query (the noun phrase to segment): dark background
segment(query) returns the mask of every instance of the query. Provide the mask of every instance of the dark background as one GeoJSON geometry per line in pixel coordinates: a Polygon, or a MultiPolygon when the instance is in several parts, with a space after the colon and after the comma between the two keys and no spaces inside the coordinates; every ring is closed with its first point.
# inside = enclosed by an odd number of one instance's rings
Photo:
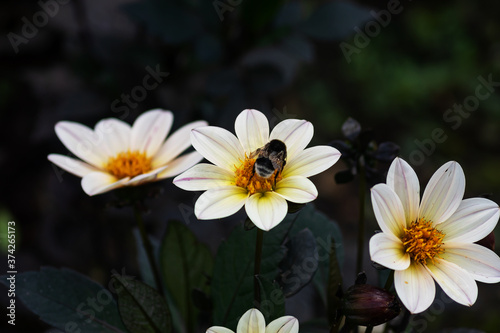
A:
{"type": "MultiPolygon", "coordinates": [[[[401,1],[389,18],[380,14],[385,26],[381,26],[370,12],[391,9],[395,2],[376,1],[348,2],[326,1],[191,1],[62,0],[39,3],[35,1],[3,1],[0,5],[0,143],[1,193],[0,204],[1,262],[6,264],[6,222],[16,220],[16,264],[19,272],[37,270],[42,266],[69,267],[105,284],[114,268],[138,275],[134,240],[130,231],[133,224],[132,209],[113,207],[113,193],[89,197],[81,190],[80,179],[54,167],[45,157],[51,153],[68,153],[55,135],[54,124],[61,120],[77,121],[92,127],[102,118],[116,117],[132,123],[141,112],[158,107],[171,110],[175,114],[174,130],[189,121],[205,119],[211,124],[234,131],[234,119],[245,107],[264,111],[273,126],[285,118],[307,119],[316,126],[312,145],[325,144],[342,137],[340,127],[348,117],[355,117],[365,129],[372,129],[377,141],[393,141],[401,147],[400,156],[414,166],[424,186],[434,171],[449,159],[461,163],[467,179],[466,197],[485,195],[499,203],[500,96],[498,87],[469,112],[461,114],[448,111],[456,104],[473,101],[480,77],[500,82],[500,40],[499,5],[492,1],[443,1],[437,2],[401,1]],[[170,73],[159,85],[144,96],[137,95],[148,66],[170,73]],[[342,41],[357,49],[347,57],[342,50],[342,41]],[[368,29],[371,37],[356,32],[368,29]],[[129,103],[122,98],[134,92],[129,103]]],[[[150,232],[160,239],[168,220],[174,218],[185,222],[214,252],[232,228],[244,218],[241,214],[218,221],[197,221],[191,211],[196,193],[182,191],[166,180],[158,183],[162,193],[147,202],[152,212],[145,217],[150,232]]],[[[327,171],[312,178],[320,193],[315,206],[341,225],[346,255],[343,272],[346,287],[353,283],[357,213],[357,183],[335,185],[334,174],[347,167],[342,161],[327,171]]],[[[431,332],[451,327],[472,327],[493,333],[499,325],[500,286],[480,284],[478,301],[471,309],[452,303],[443,311],[436,305],[419,317],[431,332]]],[[[304,321],[324,312],[313,288],[307,288],[289,300],[287,312],[304,321]]],[[[18,303],[16,327],[19,332],[41,332],[49,328],[18,303]]],[[[367,202],[367,239],[378,228],[367,202]]],[[[365,267],[371,283],[378,283],[366,251],[365,267]]],[[[6,289],[0,286],[0,300],[6,305],[6,289]]],[[[0,326],[6,327],[5,315],[0,326]]]]}

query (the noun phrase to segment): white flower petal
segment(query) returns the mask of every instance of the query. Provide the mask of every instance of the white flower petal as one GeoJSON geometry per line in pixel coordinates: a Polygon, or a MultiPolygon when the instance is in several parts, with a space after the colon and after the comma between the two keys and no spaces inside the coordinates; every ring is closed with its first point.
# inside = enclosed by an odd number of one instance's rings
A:
{"type": "Polygon", "coordinates": [[[425,268],[420,264],[412,262],[408,269],[394,272],[394,283],[396,291],[400,299],[407,309],[413,314],[425,311],[433,302],[435,295],[435,284],[431,276],[425,268]]]}
{"type": "Polygon", "coordinates": [[[50,154],[47,159],[59,167],[79,177],[83,177],[89,173],[100,170],[86,163],[81,161],[64,155],[56,154],[50,154]]]}
{"type": "Polygon", "coordinates": [[[235,135],[224,129],[213,126],[195,128],[191,132],[191,142],[194,148],[204,156],[207,160],[220,167],[230,171],[234,171],[237,165],[238,167],[245,158],[244,150],[235,135]]]}
{"type": "Polygon", "coordinates": [[[85,193],[91,196],[103,193],[112,190],[116,188],[123,187],[128,182],[130,178],[128,177],[119,180],[115,177],[107,173],[103,172],[93,172],[86,175],[82,178],[81,184],[83,189],[85,193]]]}
{"type": "Polygon", "coordinates": [[[376,184],[371,190],[371,197],[374,213],[377,221],[381,229],[384,233],[390,233],[398,238],[402,237],[404,233],[405,221],[406,221],[403,207],[399,198],[393,190],[387,184],[376,184]]]}
{"type": "Polygon", "coordinates": [[[198,219],[203,220],[222,218],[232,215],[240,210],[247,200],[248,196],[247,191],[241,187],[233,186],[228,186],[224,187],[219,187],[208,190],[199,197],[195,204],[195,214],[198,219]]]}
{"type": "Polygon", "coordinates": [[[234,333],[233,331],[224,327],[216,326],[212,326],[206,330],[206,333],[234,333]]]}
{"type": "Polygon", "coordinates": [[[418,217],[418,213],[420,197],[420,187],[418,178],[415,172],[407,162],[399,158],[395,158],[388,171],[387,178],[387,184],[399,197],[403,206],[406,218],[406,224],[408,225],[412,222],[416,221],[418,217]]]}
{"type": "Polygon", "coordinates": [[[282,141],[286,144],[287,150],[287,158],[290,162],[308,145],[312,138],[314,133],[314,129],[312,124],[306,120],[288,119],[277,124],[272,131],[270,135],[270,140],[277,139],[282,141]]]}
{"type": "Polygon", "coordinates": [[[477,244],[450,244],[446,243],[444,247],[446,251],[440,256],[445,260],[453,263],[469,272],[475,280],[486,283],[495,283],[500,282],[500,259],[498,255],[489,249],[477,244]]]}
{"type": "Polygon", "coordinates": [[[292,177],[284,178],[276,184],[276,190],[275,192],[282,196],[286,200],[296,203],[306,203],[315,200],[318,194],[317,190],[314,184],[307,178],[300,176],[294,176],[292,177]]]}
{"type": "Polygon", "coordinates": [[[109,118],[100,121],[96,124],[94,133],[99,137],[104,139],[102,141],[102,146],[106,153],[109,157],[113,157],[123,152],[127,152],[130,148],[131,136],[131,126],[123,121],[113,118],[109,118]]]}
{"type": "Polygon", "coordinates": [[[250,309],[241,317],[238,323],[237,328],[237,333],[265,333],[265,321],[264,317],[260,311],[256,309],[250,309]]]}
{"type": "Polygon", "coordinates": [[[451,161],[446,163],[437,170],[431,178],[424,191],[420,206],[419,217],[437,224],[442,222],[449,218],[456,210],[462,200],[465,190],[465,177],[461,166],[457,162],[451,161]]]}
{"type": "Polygon", "coordinates": [[[265,333],[298,333],[299,331],[299,323],[297,319],[295,317],[291,316],[284,316],[279,318],[278,318],[268,324],[266,328],[265,333]]]}
{"type": "Polygon", "coordinates": [[[196,151],[194,151],[187,154],[181,156],[172,161],[170,161],[166,167],[166,170],[162,172],[158,175],[158,179],[170,178],[176,176],[190,168],[194,165],[202,160],[203,156],[196,151]]]}
{"type": "Polygon", "coordinates": [[[158,151],[154,157],[152,161],[152,166],[155,167],[166,164],[174,159],[178,156],[185,150],[191,146],[190,135],[191,130],[195,128],[208,125],[208,123],[204,121],[197,121],[195,122],[189,123],[180,128],[169,136],[165,142],[158,151]]]}
{"type": "Polygon", "coordinates": [[[244,149],[247,154],[253,152],[257,149],[263,147],[269,140],[269,124],[265,115],[258,110],[246,109],[239,114],[235,121],[235,133],[244,149]]]}
{"type": "Polygon", "coordinates": [[[97,135],[90,128],[78,123],[66,121],[61,121],[56,124],[55,131],[58,137],[68,150],[81,159],[99,168],[101,168],[107,163],[108,157],[106,153],[102,148],[104,138],[97,135]]]}
{"type": "Polygon", "coordinates": [[[458,208],[449,219],[439,225],[439,229],[446,235],[444,239],[445,242],[454,242],[471,243],[480,240],[489,234],[495,227],[498,221],[500,214],[500,210],[497,204],[490,200],[483,198],[470,198],[462,200],[458,208]]]}
{"type": "Polygon", "coordinates": [[[288,177],[298,175],[308,177],[318,174],[326,170],[336,163],[342,154],[336,149],[329,146],[314,146],[301,151],[295,158],[286,164],[283,170],[283,177],[288,177]]]}
{"type": "Polygon", "coordinates": [[[470,306],[474,304],[477,298],[478,292],[477,284],[469,273],[455,264],[448,261],[437,258],[435,258],[435,264],[427,264],[426,268],[447,295],[456,302],[461,304],[470,306]]]}
{"type": "Polygon", "coordinates": [[[173,122],[173,116],[171,112],[158,109],[154,109],[141,114],[135,121],[132,127],[131,134],[131,150],[136,151],[145,152],[148,157],[152,157],[156,154],[166,137],[170,129],[173,122]]]}
{"type": "Polygon", "coordinates": [[[163,166],[163,167],[158,168],[148,172],[134,177],[127,182],[126,186],[133,185],[138,185],[147,182],[155,181],[159,179],[158,175],[164,171],[168,168],[167,166],[163,166]]]}
{"type": "Polygon", "coordinates": [[[402,241],[391,234],[382,233],[378,233],[371,237],[369,244],[369,248],[371,260],[376,262],[392,270],[404,270],[408,268],[411,262],[409,254],[405,253],[405,250],[402,241]]]}
{"type": "Polygon", "coordinates": [[[288,210],[288,206],[286,200],[279,195],[273,192],[265,192],[263,193],[255,193],[249,197],[245,205],[246,212],[251,221],[260,229],[267,231],[279,224],[285,217],[288,210]]]}
{"type": "Polygon", "coordinates": [[[192,191],[204,191],[213,188],[234,185],[234,173],[227,170],[211,164],[200,163],[176,177],[172,182],[181,189],[192,191]]]}

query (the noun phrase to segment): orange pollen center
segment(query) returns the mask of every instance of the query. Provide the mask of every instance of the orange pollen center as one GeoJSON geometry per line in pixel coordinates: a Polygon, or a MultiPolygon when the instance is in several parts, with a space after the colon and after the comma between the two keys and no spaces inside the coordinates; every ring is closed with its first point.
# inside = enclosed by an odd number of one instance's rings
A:
{"type": "Polygon", "coordinates": [[[247,189],[250,195],[259,192],[261,193],[275,190],[275,184],[280,181],[282,177],[281,173],[277,174],[278,170],[275,170],[271,176],[267,178],[261,178],[258,174],[254,172],[254,166],[256,159],[254,158],[248,158],[245,154],[245,159],[238,168],[236,166],[235,177],[235,184],[240,187],[247,189]]]}
{"type": "Polygon", "coordinates": [[[426,264],[428,259],[434,263],[434,258],[445,252],[441,246],[445,234],[433,227],[431,221],[427,221],[423,219],[419,219],[418,221],[412,222],[408,228],[404,228],[405,235],[402,240],[406,253],[409,253],[412,260],[422,264],[426,264]]]}
{"type": "Polygon", "coordinates": [[[138,151],[134,151],[132,152],[129,151],[120,153],[115,157],[111,157],[108,161],[106,166],[106,170],[113,175],[119,179],[127,177],[134,177],[148,172],[152,170],[151,165],[151,158],[147,157],[145,153],[142,153],[138,151]]]}

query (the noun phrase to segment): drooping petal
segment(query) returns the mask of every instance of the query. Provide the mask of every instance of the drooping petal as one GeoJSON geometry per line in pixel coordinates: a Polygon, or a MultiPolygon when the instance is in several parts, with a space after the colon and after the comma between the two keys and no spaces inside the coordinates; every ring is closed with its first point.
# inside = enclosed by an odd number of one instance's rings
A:
{"type": "Polygon", "coordinates": [[[158,180],[158,175],[164,171],[169,167],[165,166],[162,166],[162,167],[155,169],[143,174],[136,176],[129,180],[130,181],[126,183],[127,186],[132,185],[138,185],[142,183],[158,180]]]}
{"type": "Polygon", "coordinates": [[[235,171],[235,166],[239,166],[245,157],[243,148],[235,135],[224,129],[213,126],[195,128],[191,132],[191,142],[194,148],[204,156],[207,160],[220,167],[230,171],[235,171]]]}
{"type": "Polygon", "coordinates": [[[419,217],[429,221],[433,221],[436,225],[449,218],[456,210],[462,200],[465,190],[465,178],[461,165],[454,161],[449,161],[442,166],[434,173],[424,191],[420,206],[419,217]]]}
{"type": "Polygon", "coordinates": [[[435,295],[435,284],[432,277],[424,267],[420,264],[412,262],[408,269],[394,272],[394,282],[397,294],[402,302],[409,311],[414,314],[425,311],[433,302],[435,295]]]}
{"type": "Polygon", "coordinates": [[[404,233],[405,221],[405,216],[402,204],[399,198],[393,190],[387,184],[376,184],[371,190],[372,205],[376,219],[381,229],[385,233],[390,233],[400,239],[404,233]]]}
{"type": "Polygon", "coordinates": [[[258,110],[250,109],[246,109],[239,114],[235,121],[235,132],[245,151],[248,154],[265,145],[269,140],[269,124],[265,115],[258,110]]]}
{"type": "Polygon", "coordinates": [[[318,174],[326,170],[336,163],[342,154],[335,148],[328,146],[314,146],[301,151],[295,158],[286,164],[283,170],[283,177],[287,177],[299,175],[299,176],[308,177],[318,174]]]}
{"type": "Polygon", "coordinates": [[[247,200],[248,195],[246,190],[240,187],[234,186],[228,186],[224,187],[219,187],[208,190],[199,197],[195,204],[195,214],[198,219],[203,220],[222,218],[232,215],[241,209],[247,200]]]}
{"type": "Polygon", "coordinates": [[[198,127],[206,126],[209,124],[204,121],[194,121],[196,122],[189,123],[180,128],[169,136],[162,146],[160,148],[154,157],[152,161],[152,167],[156,167],[167,163],[173,160],[185,150],[191,146],[190,135],[191,130],[198,127]]]}
{"type": "Polygon", "coordinates": [[[408,225],[412,222],[417,220],[418,216],[419,203],[420,199],[420,187],[418,178],[415,172],[407,162],[400,158],[395,158],[388,171],[387,178],[387,185],[397,194],[401,201],[405,213],[406,221],[406,225],[408,225]]]}
{"type": "Polygon", "coordinates": [[[308,145],[312,138],[314,133],[314,129],[312,124],[306,120],[288,119],[277,124],[271,132],[270,136],[270,140],[275,139],[281,140],[286,144],[287,150],[287,158],[290,162],[308,145]]]}
{"type": "Polygon", "coordinates": [[[102,146],[106,151],[106,152],[109,157],[113,157],[123,152],[127,152],[130,148],[131,136],[131,126],[123,121],[113,118],[109,118],[100,121],[96,124],[94,133],[99,137],[103,138],[102,142],[102,146]]]}
{"type": "Polygon", "coordinates": [[[234,185],[234,174],[227,170],[212,164],[200,163],[176,177],[173,181],[175,185],[185,190],[194,191],[202,191],[214,188],[234,185]]]}
{"type": "Polygon", "coordinates": [[[411,262],[409,254],[405,253],[405,250],[402,241],[391,234],[379,233],[371,237],[369,244],[369,248],[371,260],[376,262],[392,270],[404,270],[408,268],[411,262]]]}
{"type": "Polygon", "coordinates": [[[89,173],[99,171],[97,168],[79,160],[63,155],[57,154],[50,154],[47,159],[59,167],[79,177],[83,177],[89,173]]]}
{"type": "Polygon", "coordinates": [[[93,172],[86,175],[82,178],[81,184],[83,189],[85,193],[91,196],[99,194],[124,186],[130,179],[129,177],[124,178],[119,180],[115,177],[107,173],[103,172],[93,172]]]}
{"type": "Polygon", "coordinates": [[[170,162],[166,165],[166,170],[158,174],[158,179],[170,178],[179,174],[185,171],[203,159],[202,155],[196,151],[183,155],[170,162]]]}
{"type": "Polygon", "coordinates": [[[282,196],[286,200],[296,203],[306,203],[315,200],[318,194],[317,190],[314,184],[308,178],[301,176],[294,176],[292,177],[283,178],[280,182],[277,183],[275,192],[282,196]]]}
{"type": "Polygon", "coordinates": [[[445,260],[453,263],[469,272],[475,280],[486,283],[495,283],[500,282],[500,257],[494,252],[487,248],[477,244],[450,244],[446,243],[444,247],[446,251],[440,256],[445,260]]]}
{"type": "Polygon", "coordinates": [[[279,224],[285,217],[288,210],[288,206],[285,199],[279,195],[273,192],[265,192],[263,193],[256,193],[249,197],[245,205],[246,212],[251,221],[260,229],[267,231],[279,224]]]}
{"type": "Polygon", "coordinates": [[[268,324],[266,328],[265,333],[298,333],[299,331],[299,323],[297,319],[295,317],[291,316],[284,316],[279,318],[278,318],[268,324]]]}
{"type": "Polygon", "coordinates": [[[172,112],[159,109],[154,109],[140,115],[135,121],[132,127],[131,134],[131,150],[136,151],[145,152],[148,157],[153,157],[157,152],[167,136],[168,132],[169,132],[173,122],[173,117],[172,112]]]}
{"type": "Polygon", "coordinates": [[[234,333],[233,331],[224,327],[216,326],[212,326],[206,330],[206,333],[234,333]]]}
{"type": "Polygon", "coordinates": [[[455,264],[445,260],[437,258],[435,258],[435,264],[429,263],[426,267],[428,271],[448,296],[458,303],[470,306],[474,304],[478,295],[478,291],[477,284],[471,275],[466,271],[455,264]]]}
{"type": "Polygon", "coordinates": [[[438,228],[446,235],[444,239],[445,242],[453,242],[470,243],[475,242],[483,238],[491,232],[495,227],[498,221],[500,214],[500,207],[494,202],[484,198],[470,198],[462,200],[458,208],[449,219],[440,224],[438,228]]]}
{"type": "Polygon", "coordinates": [[[78,123],[66,121],[61,121],[56,124],[55,131],[58,137],[68,150],[81,159],[101,169],[107,161],[109,156],[106,153],[102,148],[104,139],[101,135],[100,139],[90,128],[78,123]]]}
{"type": "Polygon", "coordinates": [[[265,333],[265,321],[264,317],[260,311],[256,309],[250,309],[241,317],[238,323],[237,328],[237,333],[265,333]]]}

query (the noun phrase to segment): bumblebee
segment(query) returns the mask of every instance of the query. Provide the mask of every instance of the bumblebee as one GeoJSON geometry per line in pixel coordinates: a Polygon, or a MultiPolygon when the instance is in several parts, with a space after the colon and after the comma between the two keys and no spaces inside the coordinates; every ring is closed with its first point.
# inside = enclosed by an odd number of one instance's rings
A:
{"type": "Polygon", "coordinates": [[[285,143],[277,139],[273,139],[265,145],[263,147],[259,148],[250,155],[251,159],[256,157],[256,159],[253,172],[259,176],[266,179],[272,176],[275,171],[277,170],[274,180],[276,184],[276,176],[281,172],[285,165],[287,156],[287,151],[285,143]]]}

